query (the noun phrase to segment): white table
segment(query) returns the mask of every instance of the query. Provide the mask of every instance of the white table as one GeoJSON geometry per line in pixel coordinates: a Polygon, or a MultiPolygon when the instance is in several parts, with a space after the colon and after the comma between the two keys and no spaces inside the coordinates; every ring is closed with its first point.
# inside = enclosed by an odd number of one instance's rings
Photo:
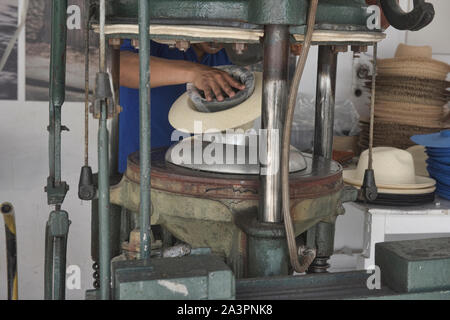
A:
{"type": "Polygon", "coordinates": [[[384,242],[387,235],[394,234],[398,235],[419,234],[437,234],[450,233],[450,201],[436,197],[435,202],[426,205],[410,207],[396,207],[367,205],[356,203],[352,204],[364,212],[364,224],[363,247],[362,253],[357,256],[357,269],[367,269],[375,264],[374,259],[375,244],[379,242],[384,242]]]}

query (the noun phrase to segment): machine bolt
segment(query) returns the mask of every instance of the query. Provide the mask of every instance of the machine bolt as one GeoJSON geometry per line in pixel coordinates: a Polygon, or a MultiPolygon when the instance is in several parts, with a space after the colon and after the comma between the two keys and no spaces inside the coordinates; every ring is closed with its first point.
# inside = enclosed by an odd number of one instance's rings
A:
{"type": "Polygon", "coordinates": [[[304,46],[300,43],[294,43],[290,45],[290,52],[295,56],[299,56],[301,54],[302,46],[304,46]]]}
{"type": "Polygon", "coordinates": [[[241,55],[247,50],[248,46],[246,43],[233,43],[232,47],[234,52],[238,55],[241,55]]]}
{"type": "Polygon", "coordinates": [[[364,64],[360,64],[357,69],[356,72],[358,78],[360,79],[364,79],[368,78],[370,71],[369,67],[368,66],[364,64]]]}
{"type": "Polygon", "coordinates": [[[343,52],[347,52],[348,50],[348,46],[346,45],[336,45],[332,47],[334,52],[336,53],[343,52]]]}
{"type": "Polygon", "coordinates": [[[366,45],[352,45],[351,47],[351,51],[355,52],[356,53],[367,52],[368,48],[368,46],[366,45]]]}
{"type": "Polygon", "coordinates": [[[188,50],[190,46],[190,42],[185,40],[177,40],[175,44],[176,48],[181,51],[186,51],[188,50]]]}

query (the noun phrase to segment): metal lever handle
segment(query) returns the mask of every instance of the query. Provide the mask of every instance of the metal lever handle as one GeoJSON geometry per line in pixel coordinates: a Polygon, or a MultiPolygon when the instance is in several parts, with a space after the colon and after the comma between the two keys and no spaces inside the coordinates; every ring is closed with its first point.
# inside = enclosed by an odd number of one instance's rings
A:
{"type": "Polygon", "coordinates": [[[92,170],[90,166],[82,166],[81,170],[78,188],[78,195],[81,200],[93,200],[96,194],[96,189],[93,181],[93,177],[92,170]]]}
{"type": "Polygon", "coordinates": [[[377,187],[375,182],[374,171],[371,169],[366,169],[362,186],[361,187],[360,192],[357,198],[361,201],[374,201],[377,199],[378,195],[377,187]]]}
{"type": "Polygon", "coordinates": [[[414,0],[414,7],[412,11],[408,12],[404,12],[396,0],[378,0],[379,3],[382,9],[384,14],[391,25],[397,29],[402,30],[407,30],[416,31],[421,29],[429,24],[433,20],[435,13],[433,5],[422,0],[414,0]]]}

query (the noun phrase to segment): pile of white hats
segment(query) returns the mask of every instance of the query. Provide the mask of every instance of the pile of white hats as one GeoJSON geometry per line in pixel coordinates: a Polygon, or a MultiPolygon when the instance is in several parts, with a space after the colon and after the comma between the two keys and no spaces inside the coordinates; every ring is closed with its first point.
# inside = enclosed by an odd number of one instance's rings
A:
{"type": "MultiPolygon", "coordinates": [[[[389,203],[393,204],[406,205],[418,204],[424,202],[432,201],[434,196],[436,181],[431,178],[417,175],[415,169],[414,160],[412,154],[406,150],[390,147],[375,147],[373,150],[373,167],[375,179],[380,199],[385,200],[389,199],[389,203]]],[[[344,170],[343,175],[344,182],[358,188],[362,187],[365,171],[368,167],[368,162],[369,154],[367,149],[360,156],[356,169],[352,169],[344,170]]]]}

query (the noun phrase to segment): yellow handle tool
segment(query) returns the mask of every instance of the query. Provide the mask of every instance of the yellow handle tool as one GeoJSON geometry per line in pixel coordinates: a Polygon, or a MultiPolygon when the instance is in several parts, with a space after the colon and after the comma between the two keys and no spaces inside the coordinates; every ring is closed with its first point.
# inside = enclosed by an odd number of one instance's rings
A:
{"type": "Polygon", "coordinates": [[[0,208],[4,221],[5,227],[6,243],[7,265],[8,291],[8,300],[18,300],[18,285],[17,262],[17,253],[16,230],[14,208],[11,203],[5,202],[1,204],[0,208]]]}

